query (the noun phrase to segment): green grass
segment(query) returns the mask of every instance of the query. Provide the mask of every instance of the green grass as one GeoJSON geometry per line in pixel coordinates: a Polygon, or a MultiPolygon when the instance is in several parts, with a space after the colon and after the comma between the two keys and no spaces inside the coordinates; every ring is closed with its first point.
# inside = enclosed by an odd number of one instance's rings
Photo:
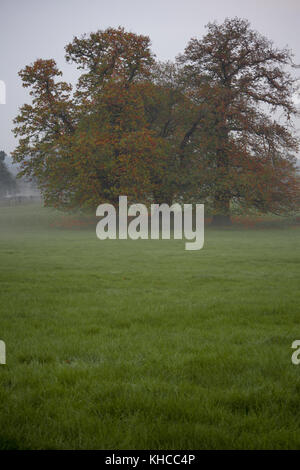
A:
{"type": "Polygon", "coordinates": [[[276,449],[285,448],[300,449],[300,367],[291,364],[292,342],[300,337],[300,283],[299,228],[206,231],[205,247],[199,251],[184,251],[184,241],[101,241],[96,238],[95,229],[72,230],[50,227],[57,214],[32,206],[0,209],[0,338],[7,343],[7,365],[0,365],[0,449],[276,449]]]}

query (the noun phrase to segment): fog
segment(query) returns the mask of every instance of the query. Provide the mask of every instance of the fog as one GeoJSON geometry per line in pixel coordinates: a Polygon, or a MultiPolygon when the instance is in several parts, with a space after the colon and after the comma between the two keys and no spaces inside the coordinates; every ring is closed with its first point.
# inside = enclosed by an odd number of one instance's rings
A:
{"type": "MultiPolygon", "coordinates": [[[[18,71],[38,58],[54,58],[63,72],[65,80],[75,83],[77,75],[75,67],[64,62],[64,47],[74,36],[109,27],[116,27],[120,25],[136,33],[149,35],[152,41],[152,48],[159,60],[173,60],[177,54],[183,51],[189,39],[194,36],[202,36],[205,32],[205,25],[210,21],[222,22],[226,17],[238,16],[249,20],[253,28],[265,35],[280,47],[289,46],[295,54],[295,62],[300,63],[299,29],[300,25],[300,0],[245,0],[213,0],[209,2],[202,0],[153,0],[149,2],[145,0],[110,0],[109,2],[101,0],[53,0],[49,2],[38,0],[1,0],[0,6],[1,24],[0,34],[1,46],[1,60],[0,79],[6,83],[6,105],[0,105],[1,148],[8,153],[14,149],[16,143],[11,130],[13,126],[12,120],[18,113],[18,109],[23,103],[31,101],[27,90],[22,88],[21,81],[18,75],[18,71]]],[[[300,128],[300,121],[296,120],[296,127],[300,128]]]]}

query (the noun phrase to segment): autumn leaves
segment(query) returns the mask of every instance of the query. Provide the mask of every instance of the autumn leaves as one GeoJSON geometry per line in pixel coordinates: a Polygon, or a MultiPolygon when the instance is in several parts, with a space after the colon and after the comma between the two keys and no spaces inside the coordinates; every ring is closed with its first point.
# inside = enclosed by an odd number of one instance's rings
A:
{"type": "Polygon", "coordinates": [[[207,35],[200,39],[192,39],[185,50],[175,63],[161,63],[154,60],[149,37],[111,28],[75,39],[65,47],[67,62],[75,64],[81,72],[76,89],[63,81],[54,60],[39,60],[19,72],[24,85],[31,89],[32,103],[23,106],[15,122],[15,134],[19,139],[19,144],[13,154],[13,159],[22,166],[22,174],[35,177],[43,193],[46,204],[55,207],[93,209],[101,203],[116,203],[120,194],[127,194],[131,201],[144,203],[205,202],[215,214],[215,220],[229,220],[232,202],[246,208],[253,207],[261,211],[285,212],[294,209],[299,202],[299,183],[295,174],[294,156],[298,144],[289,125],[288,119],[296,112],[292,99],[296,84],[285,67],[292,61],[290,51],[276,49],[271,42],[251,29],[247,21],[236,18],[220,24],[209,23],[207,35]],[[288,120],[284,124],[274,121],[266,107],[271,110],[280,109],[288,120]]]}

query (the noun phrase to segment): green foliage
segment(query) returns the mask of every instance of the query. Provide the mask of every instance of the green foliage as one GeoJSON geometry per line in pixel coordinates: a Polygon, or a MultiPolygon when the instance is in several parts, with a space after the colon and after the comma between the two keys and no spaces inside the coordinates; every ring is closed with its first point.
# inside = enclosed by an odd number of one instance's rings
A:
{"type": "Polygon", "coordinates": [[[295,155],[298,149],[298,142],[294,135],[290,119],[297,111],[291,98],[297,87],[297,80],[292,77],[287,67],[293,66],[292,53],[286,49],[279,50],[269,40],[250,28],[249,21],[235,18],[225,20],[223,24],[211,23],[207,25],[207,34],[201,39],[195,38],[191,39],[183,54],[177,59],[184,67],[184,74],[190,85],[189,92],[193,100],[200,103],[200,112],[193,129],[193,137],[196,155],[203,155],[200,160],[205,192],[213,198],[216,215],[230,215],[230,202],[237,202],[245,208],[256,208],[263,212],[283,213],[300,207],[300,192],[299,181],[296,176],[296,162],[295,155]],[[273,117],[275,111],[280,111],[282,119],[281,123],[273,117]]]}
{"type": "Polygon", "coordinates": [[[115,202],[119,194],[126,194],[131,201],[149,202],[198,201],[212,204],[214,214],[229,218],[232,204],[238,204],[245,209],[254,208],[264,212],[285,213],[299,209],[300,203],[299,179],[296,175],[295,154],[299,148],[289,119],[297,112],[291,99],[297,85],[287,68],[293,66],[291,51],[276,49],[272,42],[251,29],[248,21],[235,18],[225,20],[224,24],[209,23],[207,34],[201,39],[193,38],[175,64],[155,62],[148,37],[127,32],[122,28],[111,28],[74,39],[65,49],[67,62],[74,63],[81,72],[76,88],[60,80],[61,73],[53,60],[39,60],[19,72],[24,86],[31,89],[32,105],[25,104],[15,120],[15,135],[21,139],[13,154],[13,159],[21,165],[21,175],[35,177],[43,194],[46,205],[67,209],[77,207],[94,210],[101,202],[115,202]],[[273,118],[275,110],[287,119],[281,122],[273,118]]]}

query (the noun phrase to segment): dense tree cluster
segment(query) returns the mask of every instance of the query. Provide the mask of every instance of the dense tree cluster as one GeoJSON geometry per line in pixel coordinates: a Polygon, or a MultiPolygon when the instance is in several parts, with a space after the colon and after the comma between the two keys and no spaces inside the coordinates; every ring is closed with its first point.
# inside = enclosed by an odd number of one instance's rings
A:
{"type": "Polygon", "coordinates": [[[39,60],[20,71],[24,86],[31,89],[32,103],[23,105],[15,121],[15,134],[19,139],[19,144],[13,153],[14,161],[21,165],[21,175],[35,178],[47,205],[63,208],[94,208],[102,202],[116,202],[120,194],[126,194],[131,201],[167,203],[195,201],[209,203],[215,215],[215,223],[228,221],[232,204],[237,204],[243,208],[255,208],[263,212],[285,213],[299,207],[299,183],[295,169],[295,155],[299,146],[293,132],[291,119],[296,113],[292,98],[297,85],[289,70],[293,65],[291,52],[287,49],[279,50],[269,40],[252,30],[247,20],[227,19],[223,24],[209,23],[206,34],[202,39],[193,38],[175,63],[161,63],[155,60],[148,37],[127,32],[122,28],[112,28],[75,39],[65,47],[67,62],[74,63],[81,72],[76,88],[64,82],[54,60],[39,60]]]}

